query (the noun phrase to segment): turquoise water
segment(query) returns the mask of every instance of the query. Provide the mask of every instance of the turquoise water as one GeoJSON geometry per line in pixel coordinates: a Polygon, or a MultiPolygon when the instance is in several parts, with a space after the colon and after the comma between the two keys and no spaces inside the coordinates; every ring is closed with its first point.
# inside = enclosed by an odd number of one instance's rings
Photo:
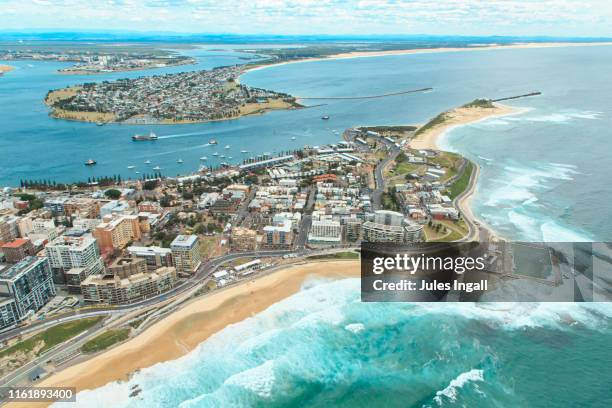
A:
{"type": "Polygon", "coordinates": [[[312,281],[299,293],[242,322],[226,328],[182,358],[143,369],[126,382],[112,383],[93,391],[78,393],[78,407],[98,407],[101,400],[111,407],[327,407],[331,406],[352,407],[609,407],[612,402],[612,379],[610,347],[612,340],[611,309],[592,305],[558,304],[420,304],[360,303],[358,279],[348,279],[334,282],[312,281]],[[137,397],[129,398],[132,387],[137,385],[142,391],[137,397]]]}

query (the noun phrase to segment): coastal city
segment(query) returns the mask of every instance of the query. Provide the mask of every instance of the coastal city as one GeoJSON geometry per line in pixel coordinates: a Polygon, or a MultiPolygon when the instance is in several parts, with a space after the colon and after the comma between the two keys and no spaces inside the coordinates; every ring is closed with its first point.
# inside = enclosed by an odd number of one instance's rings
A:
{"type": "Polygon", "coordinates": [[[612,341],[612,271],[610,161],[612,34],[612,8],[599,1],[514,0],[502,1],[299,1],[109,0],[4,0],[0,34],[0,408],[35,408],[384,407],[419,408],[450,407],[610,408],[612,402],[609,346],[612,341]]]}
{"type": "Polygon", "coordinates": [[[100,123],[111,122],[147,123],[183,123],[230,119],[246,115],[260,113],[273,109],[285,109],[301,107],[291,95],[250,87],[238,83],[238,78],[245,70],[244,66],[229,66],[205,71],[189,72],[156,76],[145,76],[137,78],[98,83],[87,83],[82,86],[50,91],[45,100],[53,110],[52,115],[57,118],[87,121],[100,123]]]}
{"type": "Polygon", "coordinates": [[[0,44],[0,60],[11,61],[46,61],[75,62],[72,66],[58,70],[59,73],[79,75],[129,71],[189,64],[194,64],[194,60],[187,56],[156,52],[138,52],[128,51],[120,53],[116,51],[102,52],[98,50],[89,50],[67,49],[60,52],[52,49],[29,49],[21,47],[10,49],[3,49],[0,44]]]}
{"type": "Polygon", "coordinates": [[[360,242],[400,243],[469,240],[479,236],[478,226],[462,213],[461,200],[473,187],[473,165],[456,154],[409,147],[423,138],[416,126],[347,128],[341,141],[331,145],[311,146],[274,157],[264,156],[236,166],[227,166],[178,177],[155,177],[138,180],[98,179],[70,186],[22,180],[20,188],[5,187],[0,196],[0,236],[2,300],[0,318],[4,348],[0,366],[0,375],[11,384],[29,383],[88,355],[135,335],[159,318],[161,311],[173,309],[190,298],[236,284],[300,260],[355,259],[360,242]],[[46,333],[63,326],[60,344],[86,329],[86,334],[65,346],[57,347],[43,339],[46,333]],[[27,364],[31,360],[44,355],[45,363],[27,364]],[[24,338],[32,339],[28,347],[21,346],[24,338]]]}

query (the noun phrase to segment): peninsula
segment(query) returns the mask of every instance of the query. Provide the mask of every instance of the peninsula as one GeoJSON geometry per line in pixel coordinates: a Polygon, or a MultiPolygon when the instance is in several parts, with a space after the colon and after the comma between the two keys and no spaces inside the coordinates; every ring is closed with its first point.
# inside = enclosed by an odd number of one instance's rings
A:
{"type": "Polygon", "coordinates": [[[302,106],[291,95],[243,85],[238,82],[238,77],[243,71],[243,66],[230,66],[210,70],[189,72],[107,81],[100,83],[87,83],[77,86],[50,91],[44,100],[52,110],[51,114],[54,118],[99,123],[119,122],[126,124],[163,124],[194,123],[233,119],[246,115],[259,114],[272,110],[297,108],[302,106]]]}

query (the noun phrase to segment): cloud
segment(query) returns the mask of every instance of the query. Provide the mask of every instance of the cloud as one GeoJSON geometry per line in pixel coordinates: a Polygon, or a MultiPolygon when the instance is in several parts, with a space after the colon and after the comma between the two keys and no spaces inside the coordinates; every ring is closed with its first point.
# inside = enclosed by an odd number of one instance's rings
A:
{"type": "Polygon", "coordinates": [[[197,32],[274,33],[281,34],[404,34],[419,33],[475,35],[551,35],[582,36],[612,36],[612,2],[606,0],[409,0],[167,0],[5,0],[2,7],[14,11],[3,18],[3,28],[12,29],[45,28],[72,29],[125,29],[197,32]],[[44,5],[45,13],[39,12],[44,5]]]}

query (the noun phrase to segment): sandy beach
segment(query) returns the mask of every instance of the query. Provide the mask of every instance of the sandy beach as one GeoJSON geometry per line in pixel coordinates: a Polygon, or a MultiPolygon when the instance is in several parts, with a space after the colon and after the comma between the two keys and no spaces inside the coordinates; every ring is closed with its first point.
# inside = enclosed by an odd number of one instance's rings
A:
{"type": "Polygon", "coordinates": [[[505,45],[487,45],[467,47],[447,47],[397,50],[353,52],[334,54],[329,56],[299,59],[295,60],[276,63],[257,65],[245,69],[242,74],[249,72],[282,65],[327,60],[361,58],[401,55],[454,52],[470,52],[500,50],[504,49],[551,48],[568,47],[591,46],[607,46],[612,45],[612,42],[598,42],[594,43],[584,42],[567,43],[561,42],[551,42],[547,43],[520,43],[505,45]]]}
{"type": "Polygon", "coordinates": [[[443,122],[428,129],[417,135],[410,143],[410,147],[414,149],[428,149],[435,150],[439,149],[438,141],[444,134],[457,127],[474,123],[496,117],[506,116],[523,112],[523,109],[509,106],[497,103],[494,103],[494,108],[482,107],[460,107],[444,112],[445,118],[443,122]]]}
{"type": "MultiPolygon", "coordinates": [[[[195,300],[150,327],[139,335],[112,349],[81,363],[69,367],[42,381],[38,386],[65,386],[76,387],[77,391],[96,388],[116,380],[125,380],[136,370],[183,356],[209,337],[229,325],[239,322],[256,314],[299,291],[305,280],[312,277],[317,278],[339,279],[349,277],[358,277],[360,273],[360,261],[342,261],[316,262],[294,265],[239,285],[228,288],[195,300]]],[[[48,404],[38,404],[42,407],[48,404]]]]}
{"type": "MultiPolygon", "coordinates": [[[[440,123],[429,128],[418,135],[410,141],[410,147],[414,149],[419,149],[440,150],[439,142],[440,138],[456,127],[462,126],[475,123],[497,117],[519,114],[525,111],[525,108],[520,108],[494,103],[492,107],[459,107],[442,113],[444,120],[440,123]]],[[[478,240],[479,237],[476,231],[476,221],[483,227],[487,228],[489,238],[498,239],[503,238],[487,226],[485,222],[474,215],[471,206],[471,201],[476,190],[477,182],[480,172],[480,166],[476,163],[472,162],[474,167],[473,173],[466,191],[464,192],[456,199],[455,204],[458,210],[462,213],[465,220],[473,226],[473,232],[465,239],[472,240],[478,240]]]]}
{"type": "Polygon", "coordinates": [[[15,69],[14,67],[7,65],[0,65],[0,76],[1,76],[5,73],[11,71],[15,69]]]}

